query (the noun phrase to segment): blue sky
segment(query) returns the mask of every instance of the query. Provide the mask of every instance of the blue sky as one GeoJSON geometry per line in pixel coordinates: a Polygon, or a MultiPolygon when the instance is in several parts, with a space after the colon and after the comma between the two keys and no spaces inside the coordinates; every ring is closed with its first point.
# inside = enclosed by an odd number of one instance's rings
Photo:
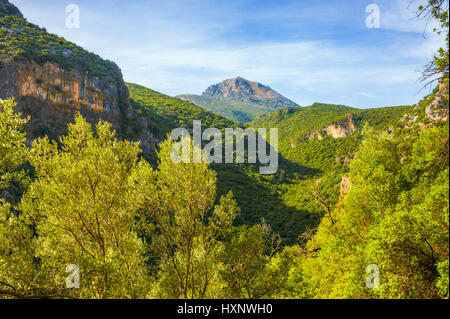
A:
{"type": "Polygon", "coordinates": [[[80,45],[106,59],[115,61],[121,68],[126,81],[137,83],[172,96],[185,93],[200,94],[210,85],[232,77],[239,76],[268,85],[300,105],[309,105],[315,102],[342,104],[362,108],[413,104],[430,92],[431,88],[419,91],[424,84],[418,82],[421,68],[430,61],[436,49],[443,44],[443,38],[427,32],[424,22],[414,19],[416,5],[409,6],[410,0],[235,0],[231,1],[201,0],[69,0],[11,0],[22,12],[29,21],[80,45]],[[81,24],[79,29],[68,29],[65,24],[66,16],[65,9],[68,4],[77,4],[80,9],[81,24]],[[373,3],[379,5],[381,28],[366,28],[366,7],[373,3]]]}

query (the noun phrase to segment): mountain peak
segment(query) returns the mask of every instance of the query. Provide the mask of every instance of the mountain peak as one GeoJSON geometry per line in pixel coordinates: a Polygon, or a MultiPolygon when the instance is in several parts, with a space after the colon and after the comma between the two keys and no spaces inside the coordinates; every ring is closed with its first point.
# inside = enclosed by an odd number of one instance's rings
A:
{"type": "Polygon", "coordinates": [[[274,108],[288,106],[298,106],[297,104],[281,95],[269,87],[257,82],[247,80],[240,76],[226,80],[218,84],[210,86],[203,94],[203,96],[211,97],[220,100],[230,100],[250,102],[266,105],[269,104],[274,108]]]}
{"type": "Polygon", "coordinates": [[[16,16],[22,18],[23,18],[23,16],[19,9],[14,5],[12,4],[7,0],[0,0],[0,18],[2,18],[6,16],[16,16]]]}

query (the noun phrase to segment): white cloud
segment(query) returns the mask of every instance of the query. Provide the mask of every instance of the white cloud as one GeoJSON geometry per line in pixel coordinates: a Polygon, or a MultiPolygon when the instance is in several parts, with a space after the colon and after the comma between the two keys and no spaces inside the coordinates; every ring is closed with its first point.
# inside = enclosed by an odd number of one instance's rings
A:
{"type": "MultiPolygon", "coordinates": [[[[148,47],[140,52],[134,52],[131,58],[126,50],[117,58],[123,62],[122,67],[129,80],[141,83],[160,91],[173,95],[184,93],[199,93],[209,85],[238,75],[267,84],[302,105],[311,104],[326,93],[339,95],[347,92],[345,101],[334,101],[338,103],[349,102],[355,86],[366,94],[354,93],[361,97],[372,98],[378,95],[370,90],[378,91],[404,85],[416,86],[415,82],[419,77],[417,70],[417,62],[398,64],[398,57],[386,62],[385,55],[397,54],[402,59],[403,52],[384,48],[367,50],[357,46],[335,46],[326,42],[294,42],[290,43],[263,43],[242,47],[227,47],[215,46],[191,48],[176,47],[161,49],[148,47]]],[[[412,57],[415,51],[420,52],[420,43],[412,43],[410,47],[403,47],[412,57]]],[[[391,104],[404,104],[399,102],[391,104]]]]}

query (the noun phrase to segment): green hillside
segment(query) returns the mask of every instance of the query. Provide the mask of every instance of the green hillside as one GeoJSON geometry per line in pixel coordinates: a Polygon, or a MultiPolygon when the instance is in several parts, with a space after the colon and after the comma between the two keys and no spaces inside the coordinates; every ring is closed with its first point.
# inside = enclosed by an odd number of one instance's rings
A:
{"type": "MultiPolygon", "coordinates": [[[[361,131],[365,123],[378,128],[386,128],[399,119],[408,107],[398,107],[363,110],[336,105],[315,104],[309,107],[299,108],[292,107],[280,109],[246,125],[250,127],[259,128],[279,128],[279,169],[275,175],[264,176],[258,173],[259,165],[217,164],[211,165],[218,175],[218,193],[225,196],[231,189],[242,212],[235,221],[239,225],[255,225],[263,219],[283,238],[285,244],[295,243],[298,235],[317,226],[323,214],[323,210],[309,197],[306,190],[310,188],[312,182],[321,177],[332,191],[336,191],[335,187],[340,181],[343,174],[347,172],[348,161],[357,149],[361,136],[361,131]],[[307,138],[310,133],[332,124],[344,122],[351,113],[357,130],[345,138],[335,138],[324,135],[323,139],[307,138]],[[291,147],[294,140],[296,147],[291,147]]],[[[216,127],[221,129],[240,125],[188,102],[159,93],[139,85],[127,83],[133,108],[148,120],[153,134],[162,139],[174,128],[183,127],[191,130],[193,120],[202,120],[203,127],[216,127]]],[[[152,156],[148,158],[152,161],[156,158],[152,156]]]]}
{"type": "MultiPolygon", "coordinates": [[[[290,176],[310,176],[319,172],[293,163],[280,158],[280,171],[274,176],[263,176],[258,173],[259,165],[216,164],[211,166],[218,175],[218,191],[220,195],[226,195],[231,189],[242,211],[235,222],[239,225],[253,225],[259,223],[263,217],[287,242],[294,242],[297,234],[302,232],[307,228],[318,224],[320,216],[307,211],[301,212],[294,208],[285,206],[281,198],[282,190],[278,189],[284,181],[284,176],[288,171],[290,176]]],[[[173,128],[182,127],[191,130],[193,120],[201,120],[204,128],[215,127],[220,129],[239,126],[238,124],[190,103],[176,98],[170,97],[139,85],[127,83],[130,93],[131,103],[136,112],[140,112],[150,122],[150,128],[155,135],[163,139],[173,128]]],[[[152,154],[147,158],[152,162],[156,161],[156,157],[152,154]]]]}
{"type": "Polygon", "coordinates": [[[144,117],[150,122],[150,128],[154,134],[162,138],[166,136],[173,128],[182,127],[192,130],[193,120],[201,120],[204,127],[215,127],[220,129],[228,127],[235,127],[236,123],[217,115],[189,102],[165,95],[139,85],[130,83],[126,83],[130,93],[130,100],[133,107],[136,111],[141,112],[144,117]]]}
{"type": "MultiPolygon", "coordinates": [[[[303,108],[289,108],[281,109],[247,125],[254,128],[279,128],[279,169],[275,175],[265,176],[258,173],[259,165],[228,165],[224,164],[211,166],[218,173],[218,190],[220,195],[225,195],[231,189],[242,212],[236,220],[237,224],[254,225],[264,219],[283,239],[285,244],[295,243],[299,234],[316,227],[324,213],[322,208],[313,200],[308,192],[313,182],[320,178],[324,187],[337,199],[338,184],[348,169],[348,163],[356,151],[361,140],[361,132],[365,123],[380,129],[388,128],[400,118],[409,107],[394,107],[377,109],[361,110],[343,106],[318,104],[303,108]],[[335,123],[340,123],[346,120],[351,113],[357,130],[345,138],[335,138],[325,135],[323,139],[306,138],[311,132],[335,123]],[[297,146],[292,149],[291,140],[296,140],[297,146]]],[[[179,121],[190,128],[194,119],[205,113],[190,114],[189,109],[183,109],[183,113],[178,109],[179,121]]],[[[161,112],[166,112],[162,106],[161,112]]]]}
{"type": "Polygon", "coordinates": [[[309,229],[314,229],[325,212],[322,206],[315,201],[311,189],[314,184],[320,181],[319,190],[332,202],[337,202],[339,194],[339,186],[343,175],[348,172],[348,165],[358,148],[362,138],[362,130],[366,124],[381,130],[388,128],[398,121],[410,107],[393,107],[363,110],[337,105],[315,104],[309,107],[281,109],[249,124],[250,127],[279,128],[279,154],[280,162],[278,172],[272,176],[261,176],[247,168],[247,171],[241,170],[239,179],[236,172],[231,173],[222,168],[224,178],[231,186],[243,213],[241,218],[243,223],[252,223],[263,217],[282,237],[286,243],[293,243],[297,241],[297,236],[309,229]],[[310,132],[319,131],[324,127],[336,123],[344,123],[351,113],[355,124],[355,132],[348,136],[341,138],[335,138],[325,135],[320,139],[316,137],[309,137],[310,132]],[[259,190],[254,186],[255,182],[261,189],[259,190]],[[268,199],[269,193],[272,198],[268,199]]]}
{"type": "Polygon", "coordinates": [[[97,55],[87,51],[75,44],[59,36],[48,33],[45,28],[41,28],[28,22],[19,16],[11,16],[0,17],[0,64],[2,60],[13,59],[17,61],[26,60],[32,60],[39,63],[52,62],[56,63],[65,69],[69,69],[76,68],[88,72],[89,76],[101,76],[111,75],[115,76],[117,81],[122,81],[117,71],[117,66],[112,62],[103,59],[97,55]]]}
{"type": "Polygon", "coordinates": [[[279,128],[279,153],[290,161],[327,172],[332,167],[338,156],[346,156],[354,151],[360,136],[360,131],[366,124],[379,129],[385,129],[395,124],[410,107],[406,106],[380,108],[363,110],[341,105],[333,105],[316,103],[309,107],[280,109],[248,124],[252,127],[279,128]],[[347,120],[350,115],[356,132],[341,138],[334,138],[321,131],[326,127],[331,125],[342,126],[348,126],[347,120]],[[316,133],[320,133],[321,138],[317,138],[316,133]]]}

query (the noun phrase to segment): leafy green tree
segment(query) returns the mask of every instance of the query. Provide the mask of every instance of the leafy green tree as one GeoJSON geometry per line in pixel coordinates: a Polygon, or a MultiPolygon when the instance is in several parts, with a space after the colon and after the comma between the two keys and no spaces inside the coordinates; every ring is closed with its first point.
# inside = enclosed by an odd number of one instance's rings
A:
{"type": "Polygon", "coordinates": [[[175,163],[171,158],[171,150],[174,145],[173,141],[168,140],[162,143],[158,156],[160,162],[155,176],[140,187],[146,190],[143,199],[144,203],[143,218],[145,218],[146,232],[151,240],[151,250],[158,266],[157,272],[158,282],[155,289],[155,293],[158,297],[169,298],[217,298],[220,290],[219,272],[221,265],[218,261],[218,257],[223,248],[219,240],[228,232],[238,211],[238,208],[231,192],[226,196],[221,198],[218,204],[214,205],[216,201],[216,173],[209,169],[207,163],[175,163]]]}
{"type": "Polygon", "coordinates": [[[427,24],[434,20],[439,24],[432,30],[438,34],[446,33],[446,39],[445,37],[446,45],[443,47],[439,48],[437,53],[434,58],[433,62],[427,65],[423,73],[423,80],[435,77],[436,76],[440,77],[444,76],[448,77],[449,71],[449,0],[429,0],[424,4],[419,5],[417,14],[419,18],[423,18],[426,20],[427,24]]]}
{"type": "Polygon", "coordinates": [[[229,235],[225,243],[225,248],[222,254],[222,259],[224,263],[224,267],[221,274],[225,284],[224,290],[226,298],[244,298],[249,299],[272,298],[280,295],[292,297],[292,291],[286,291],[288,284],[288,280],[295,280],[290,277],[289,269],[293,268],[293,259],[289,257],[287,253],[279,253],[281,246],[281,241],[279,236],[273,232],[264,221],[262,224],[253,227],[243,226],[234,229],[229,235]]]}
{"type": "Polygon", "coordinates": [[[61,147],[45,138],[33,142],[31,161],[36,171],[36,181],[31,185],[22,202],[20,208],[36,228],[37,237],[35,242],[37,246],[36,257],[40,259],[42,267],[54,275],[54,285],[65,288],[66,266],[75,265],[80,269],[80,289],[69,294],[83,298],[141,298],[147,296],[149,280],[144,258],[144,243],[137,235],[136,216],[139,205],[138,196],[140,191],[137,187],[140,179],[152,174],[149,164],[138,159],[139,149],[137,144],[115,139],[111,124],[102,122],[97,124],[94,135],[91,125],[78,114],[74,124],[69,125],[68,134],[60,139],[61,147]]]}
{"type": "Polygon", "coordinates": [[[26,218],[13,212],[10,204],[1,203],[0,208],[0,298],[17,298],[21,299],[42,298],[49,298],[64,297],[61,287],[56,287],[51,284],[52,280],[52,274],[42,266],[36,252],[35,235],[32,226],[26,218]]]}
{"type": "Polygon", "coordinates": [[[400,296],[409,298],[438,297],[442,288],[437,287],[439,279],[448,258],[449,247],[448,243],[449,225],[449,201],[448,192],[449,188],[448,169],[448,123],[442,126],[431,127],[419,133],[417,138],[412,143],[410,156],[406,157],[402,169],[402,174],[406,182],[394,208],[384,214],[384,218],[373,228],[370,235],[373,239],[369,246],[369,251],[375,252],[378,257],[370,257],[378,260],[383,267],[386,279],[381,286],[380,293],[382,297],[400,296]],[[383,286],[389,281],[389,289],[383,286]]]}
{"type": "MultiPolygon", "coordinates": [[[[40,267],[35,257],[35,246],[33,242],[34,234],[31,226],[24,217],[15,210],[13,206],[4,199],[0,199],[0,298],[25,298],[48,297],[57,295],[57,291],[51,289],[45,284],[48,275],[40,267]]],[[[25,182],[25,172],[18,168],[28,160],[28,149],[26,145],[26,135],[24,131],[24,126],[29,119],[23,119],[20,113],[14,113],[15,104],[13,98],[4,101],[0,100],[0,190],[8,187],[12,181],[21,183],[25,182]]]]}
{"type": "Polygon", "coordinates": [[[316,233],[307,245],[309,256],[301,263],[307,284],[311,287],[313,295],[319,298],[432,298],[448,296],[448,281],[445,276],[448,272],[449,197],[448,192],[448,121],[420,130],[409,130],[407,134],[402,130],[394,134],[380,133],[370,129],[366,130],[364,140],[350,166],[350,175],[351,187],[334,211],[334,222],[324,218],[316,233]],[[372,289],[366,285],[367,274],[366,270],[369,265],[377,265],[380,270],[380,286],[372,289]]]}
{"type": "Polygon", "coordinates": [[[29,118],[23,119],[20,113],[15,113],[14,110],[15,104],[13,99],[8,99],[4,101],[0,99],[0,189],[7,187],[12,180],[16,180],[22,178],[25,173],[17,171],[18,167],[24,163],[27,159],[28,148],[26,146],[26,135],[24,131],[24,126],[29,120],[29,118]]]}

